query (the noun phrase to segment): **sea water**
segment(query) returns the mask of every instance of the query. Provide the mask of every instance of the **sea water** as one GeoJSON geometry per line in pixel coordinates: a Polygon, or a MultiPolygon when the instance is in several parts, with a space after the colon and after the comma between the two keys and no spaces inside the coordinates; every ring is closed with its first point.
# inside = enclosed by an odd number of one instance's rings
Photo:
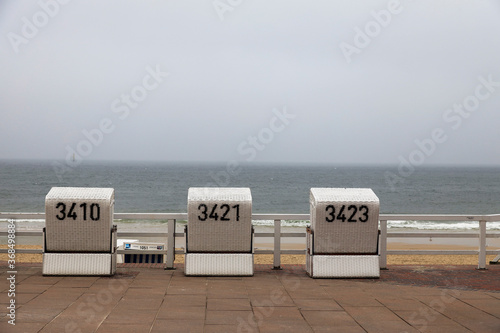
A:
{"type": "MultiPolygon", "coordinates": [[[[65,172],[55,169],[52,161],[0,161],[0,212],[44,212],[45,196],[52,186],[91,187],[111,187],[115,189],[115,212],[140,213],[182,213],[187,211],[187,195],[189,187],[219,186],[224,187],[248,187],[252,190],[253,213],[288,213],[309,214],[309,191],[311,187],[353,187],[372,188],[380,200],[380,211],[384,214],[464,214],[471,215],[500,214],[500,168],[474,167],[417,167],[410,173],[400,174],[396,166],[353,166],[240,164],[236,166],[225,164],[211,164],[151,162],[87,162],[66,165],[65,172]],[[398,176],[398,183],[393,185],[388,178],[389,174],[398,176]]],[[[438,230],[457,231],[478,230],[478,223],[473,221],[455,222],[409,221],[389,221],[389,228],[405,230],[438,230]]],[[[128,220],[118,221],[120,229],[141,230],[156,229],[167,221],[149,221],[128,220]]],[[[18,229],[42,229],[44,220],[27,221],[17,221],[18,229]]],[[[284,221],[282,225],[301,227],[306,225],[308,221],[284,221]]],[[[488,230],[500,230],[500,222],[488,223],[488,230]]],[[[273,221],[253,221],[257,225],[272,225],[273,221]]],[[[6,228],[6,221],[0,221],[0,229],[6,228]]]]}

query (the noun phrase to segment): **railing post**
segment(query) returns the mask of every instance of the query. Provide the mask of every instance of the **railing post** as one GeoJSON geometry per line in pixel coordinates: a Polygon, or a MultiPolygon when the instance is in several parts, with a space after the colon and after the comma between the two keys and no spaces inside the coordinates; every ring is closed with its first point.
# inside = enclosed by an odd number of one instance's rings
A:
{"type": "Polygon", "coordinates": [[[380,223],[381,232],[380,237],[380,244],[379,242],[380,250],[380,256],[379,260],[380,268],[384,270],[387,269],[387,220],[381,220],[380,223]]]}
{"type": "Polygon", "coordinates": [[[486,221],[482,220],[480,221],[479,222],[479,260],[478,269],[482,269],[480,270],[486,269],[486,221]]]}
{"type": "Polygon", "coordinates": [[[275,221],[274,219],[274,250],[273,269],[278,270],[282,268],[280,266],[281,262],[281,221],[280,219],[276,219],[275,221]]]}
{"type": "Polygon", "coordinates": [[[175,252],[175,240],[176,224],[176,220],[174,219],[169,219],[168,222],[167,251],[167,259],[166,268],[164,269],[171,270],[176,269],[174,268],[175,252]]]}

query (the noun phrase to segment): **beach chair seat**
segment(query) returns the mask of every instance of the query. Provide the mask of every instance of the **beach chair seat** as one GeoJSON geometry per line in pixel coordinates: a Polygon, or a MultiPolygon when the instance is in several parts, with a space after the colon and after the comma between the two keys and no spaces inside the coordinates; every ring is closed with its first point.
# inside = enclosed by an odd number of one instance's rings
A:
{"type": "Polygon", "coordinates": [[[45,201],[46,223],[43,234],[44,243],[43,264],[43,275],[112,275],[116,272],[117,228],[113,225],[114,203],[114,188],[86,188],[64,187],[53,187],[47,195],[45,201]]]}
{"type": "Polygon", "coordinates": [[[253,238],[252,215],[252,201],[250,188],[190,188],[188,192],[188,221],[185,231],[185,275],[214,276],[253,276],[253,238]]]}
{"type": "Polygon", "coordinates": [[[375,277],[380,277],[378,249],[378,235],[379,199],[371,189],[357,188],[311,188],[310,195],[311,224],[306,230],[306,245],[307,249],[306,256],[306,271],[312,278],[375,277]]]}

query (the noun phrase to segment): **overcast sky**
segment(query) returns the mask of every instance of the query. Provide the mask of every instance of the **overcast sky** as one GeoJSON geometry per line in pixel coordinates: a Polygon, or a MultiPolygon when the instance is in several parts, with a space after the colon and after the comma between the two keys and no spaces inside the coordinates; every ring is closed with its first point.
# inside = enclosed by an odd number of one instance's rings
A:
{"type": "Polygon", "coordinates": [[[61,160],[73,155],[83,160],[239,161],[291,163],[299,162],[343,164],[401,163],[402,158],[414,164],[462,164],[500,165],[500,2],[495,0],[399,1],[195,0],[172,1],[61,1],[52,0],[30,1],[2,0],[0,4],[0,158],[15,159],[19,158],[61,160]]]}

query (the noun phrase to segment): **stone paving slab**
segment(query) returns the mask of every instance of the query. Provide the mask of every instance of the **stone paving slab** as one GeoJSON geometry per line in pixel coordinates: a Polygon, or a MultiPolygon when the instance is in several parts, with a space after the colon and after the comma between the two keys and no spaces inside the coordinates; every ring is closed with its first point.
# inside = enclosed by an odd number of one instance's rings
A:
{"type": "MultiPolygon", "coordinates": [[[[0,332],[219,332],[408,332],[500,332],[500,266],[490,266],[488,270],[477,270],[470,266],[393,266],[381,272],[381,279],[310,279],[301,265],[289,265],[280,270],[272,270],[270,265],[256,265],[254,277],[185,277],[182,264],[175,270],[164,270],[161,264],[119,265],[117,273],[114,277],[43,277],[40,265],[20,265],[16,274],[16,326],[9,325],[7,312],[9,284],[0,283],[0,332]]],[[[0,263],[0,280],[7,280],[7,268],[0,263]]]]}

